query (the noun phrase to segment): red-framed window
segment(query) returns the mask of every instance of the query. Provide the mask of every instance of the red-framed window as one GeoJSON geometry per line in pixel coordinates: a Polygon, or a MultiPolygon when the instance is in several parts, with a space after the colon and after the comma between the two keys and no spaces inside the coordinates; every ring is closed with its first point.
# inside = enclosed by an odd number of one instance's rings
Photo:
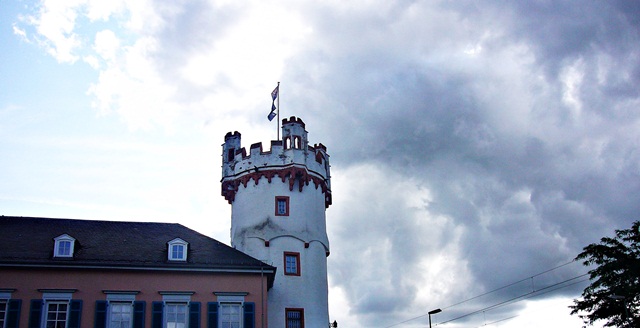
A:
{"type": "Polygon", "coordinates": [[[285,308],[285,310],[286,328],[304,328],[304,309],[300,308],[285,308]]]}
{"type": "Polygon", "coordinates": [[[289,197],[287,196],[276,196],[275,199],[275,215],[278,216],[289,216],[289,197]]]}
{"type": "Polygon", "coordinates": [[[300,276],[301,271],[300,264],[300,253],[294,252],[284,252],[284,274],[287,275],[300,276]]]}

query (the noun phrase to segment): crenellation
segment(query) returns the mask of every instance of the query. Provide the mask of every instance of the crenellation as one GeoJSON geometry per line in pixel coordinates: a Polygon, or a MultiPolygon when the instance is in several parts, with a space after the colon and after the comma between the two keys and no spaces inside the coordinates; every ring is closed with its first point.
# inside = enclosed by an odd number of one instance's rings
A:
{"type": "Polygon", "coordinates": [[[245,187],[250,179],[257,185],[262,177],[267,178],[267,183],[271,183],[272,178],[277,175],[289,185],[289,190],[294,190],[295,182],[299,181],[297,190],[302,191],[312,180],[316,189],[321,186],[323,193],[327,195],[325,204],[327,208],[331,203],[330,191],[329,156],[326,152],[326,147],[321,143],[308,146],[307,137],[307,132],[304,128],[304,122],[299,118],[293,116],[288,119],[284,119],[282,129],[283,140],[271,140],[269,150],[265,150],[261,142],[251,144],[248,153],[245,147],[241,147],[241,134],[236,131],[225,134],[225,142],[223,146],[223,152],[228,155],[223,156],[223,186],[222,195],[231,203],[234,199],[239,186],[245,187]]]}
{"type": "Polygon", "coordinates": [[[302,120],[301,118],[297,118],[294,116],[292,116],[288,119],[286,118],[282,120],[282,125],[297,124],[301,125],[301,126],[304,130],[305,126],[305,124],[302,120]]]}
{"type": "Polygon", "coordinates": [[[231,138],[241,138],[241,134],[237,131],[232,132],[228,132],[225,136],[225,141],[231,138]]]}

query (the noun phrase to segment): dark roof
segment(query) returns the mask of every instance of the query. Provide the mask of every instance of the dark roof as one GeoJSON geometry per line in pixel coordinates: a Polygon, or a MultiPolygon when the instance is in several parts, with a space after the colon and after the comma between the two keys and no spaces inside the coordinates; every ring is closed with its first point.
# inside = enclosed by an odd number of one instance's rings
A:
{"type": "Polygon", "coordinates": [[[24,217],[0,216],[0,266],[82,267],[87,268],[96,267],[105,268],[169,270],[190,271],[249,272],[263,272],[267,274],[275,271],[275,267],[269,265],[218,241],[179,224],[169,223],[102,221],[24,217]],[[76,239],[73,259],[53,258],[54,238],[66,234],[76,239]],[[188,243],[187,262],[167,261],[168,242],[178,237],[188,243]]]}

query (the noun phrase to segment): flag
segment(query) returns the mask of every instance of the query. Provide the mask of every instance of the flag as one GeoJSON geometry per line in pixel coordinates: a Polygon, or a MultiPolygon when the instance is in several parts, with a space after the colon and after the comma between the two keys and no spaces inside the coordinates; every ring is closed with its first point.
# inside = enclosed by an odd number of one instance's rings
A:
{"type": "Polygon", "coordinates": [[[279,84],[272,92],[271,94],[272,98],[272,106],[271,111],[268,115],[267,118],[268,116],[269,121],[272,121],[275,116],[277,115],[275,111],[276,110],[275,101],[278,96],[279,90],[279,84]]]}

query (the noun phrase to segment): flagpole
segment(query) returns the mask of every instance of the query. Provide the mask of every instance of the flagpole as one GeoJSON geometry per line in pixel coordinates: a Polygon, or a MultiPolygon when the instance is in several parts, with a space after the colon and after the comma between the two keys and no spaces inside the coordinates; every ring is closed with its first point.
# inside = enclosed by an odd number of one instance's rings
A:
{"type": "Polygon", "coordinates": [[[280,82],[278,82],[277,87],[278,91],[277,104],[277,141],[281,140],[280,139],[279,133],[280,131],[280,117],[279,113],[280,105],[280,92],[279,88],[280,82]]]}

